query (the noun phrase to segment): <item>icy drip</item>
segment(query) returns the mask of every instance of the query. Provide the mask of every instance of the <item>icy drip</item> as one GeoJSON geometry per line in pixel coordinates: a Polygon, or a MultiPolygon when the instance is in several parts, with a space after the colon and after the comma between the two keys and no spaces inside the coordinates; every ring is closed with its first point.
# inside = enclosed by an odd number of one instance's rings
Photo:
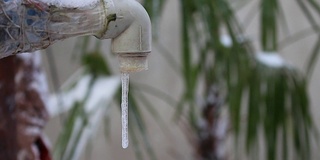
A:
{"type": "Polygon", "coordinates": [[[122,86],[122,100],[121,104],[122,122],[122,146],[123,148],[127,148],[129,143],[128,136],[128,100],[129,82],[129,73],[123,73],[121,74],[122,86]]]}

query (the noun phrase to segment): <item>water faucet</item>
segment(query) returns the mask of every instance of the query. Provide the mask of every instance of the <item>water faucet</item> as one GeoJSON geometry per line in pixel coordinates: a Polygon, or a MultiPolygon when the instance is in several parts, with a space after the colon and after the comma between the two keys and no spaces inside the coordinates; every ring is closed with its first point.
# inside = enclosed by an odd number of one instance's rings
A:
{"type": "Polygon", "coordinates": [[[92,35],[100,39],[112,39],[112,52],[119,55],[120,68],[121,72],[131,72],[145,70],[147,69],[147,56],[151,51],[151,25],[149,16],[141,4],[133,0],[91,0],[92,2],[85,5],[80,5],[76,3],[72,4],[71,1],[61,2],[57,0],[0,0],[0,58],[24,52],[31,52],[37,50],[44,49],[57,41],[63,40],[71,37],[87,35],[92,35]]]}

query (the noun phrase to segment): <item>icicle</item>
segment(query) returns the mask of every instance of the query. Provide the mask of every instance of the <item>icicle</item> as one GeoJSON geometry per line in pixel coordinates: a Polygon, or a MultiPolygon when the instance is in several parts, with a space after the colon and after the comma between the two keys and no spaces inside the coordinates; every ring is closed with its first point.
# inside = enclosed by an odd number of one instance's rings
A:
{"type": "Polygon", "coordinates": [[[129,144],[128,135],[128,100],[129,82],[129,73],[123,73],[121,74],[122,86],[122,100],[121,104],[122,122],[122,146],[123,148],[127,148],[129,144]]]}

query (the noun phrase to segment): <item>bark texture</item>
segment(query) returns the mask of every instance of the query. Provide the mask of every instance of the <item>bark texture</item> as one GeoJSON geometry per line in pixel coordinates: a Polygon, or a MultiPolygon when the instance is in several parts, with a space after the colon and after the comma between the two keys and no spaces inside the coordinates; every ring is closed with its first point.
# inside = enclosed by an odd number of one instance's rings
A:
{"type": "Polygon", "coordinates": [[[199,125],[197,127],[197,132],[198,138],[197,136],[196,151],[197,155],[196,159],[201,160],[225,160],[227,159],[225,151],[225,143],[227,131],[228,123],[227,119],[221,115],[222,108],[224,103],[225,95],[221,93],[218,86],[213,86],[208,89],[207,98],[203,108],[202,109],[202,113],[199,125]]]}
{"type": "Polygon", "coordinates": [[[7,160],[50,160],[49,153],[47,148],[41,136],[42,130],[48,119],[48,114],[45,107],[45,99],[47,91],[47,86],[45,77],[41,70],[40,66],[41,58],[39,54],[24,53],[20,55],[7,57],[7,58],[0,59],[0,159],[7,160]]]}

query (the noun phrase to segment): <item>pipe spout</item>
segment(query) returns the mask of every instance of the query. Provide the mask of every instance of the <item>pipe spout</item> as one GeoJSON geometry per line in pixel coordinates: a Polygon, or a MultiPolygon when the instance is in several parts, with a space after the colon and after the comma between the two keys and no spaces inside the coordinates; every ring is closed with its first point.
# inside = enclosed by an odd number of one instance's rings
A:
{"type": "Polygon", "coordinates": [[[149,16],[141,4],[133,0],[93,0],[92,4],[78,6],[68,3],[72,1],[57,4],[50,1],[54,0],[1,0],[0,4],[3,9],[0,12],[0,58],[19,53],[25,52],[29,52],[46,48],[55,42],[63,40],[71,37],[87,35],[93,35],[100,39],[112,39],[112,52],[119,55],[120,66],[121,72],[131,72],[145,70],[147,69],[147,56],[151,51],[151,25],[149,16]]]}
{"type": "Polygon", "coordinates": [[[148,54],[151,52],[151,23],[148,14],[141,4],[136,1],[132,0],[120,0],[114,3],[114,11],[115,19],[108,24],[108,28],[105,33],[99,38],[107,38],[112,37],[112,52],[118,54],[119,58],[120,68],[121,72],[135,72],[145,70],[148,68],[147,59],[148,54]]]}

